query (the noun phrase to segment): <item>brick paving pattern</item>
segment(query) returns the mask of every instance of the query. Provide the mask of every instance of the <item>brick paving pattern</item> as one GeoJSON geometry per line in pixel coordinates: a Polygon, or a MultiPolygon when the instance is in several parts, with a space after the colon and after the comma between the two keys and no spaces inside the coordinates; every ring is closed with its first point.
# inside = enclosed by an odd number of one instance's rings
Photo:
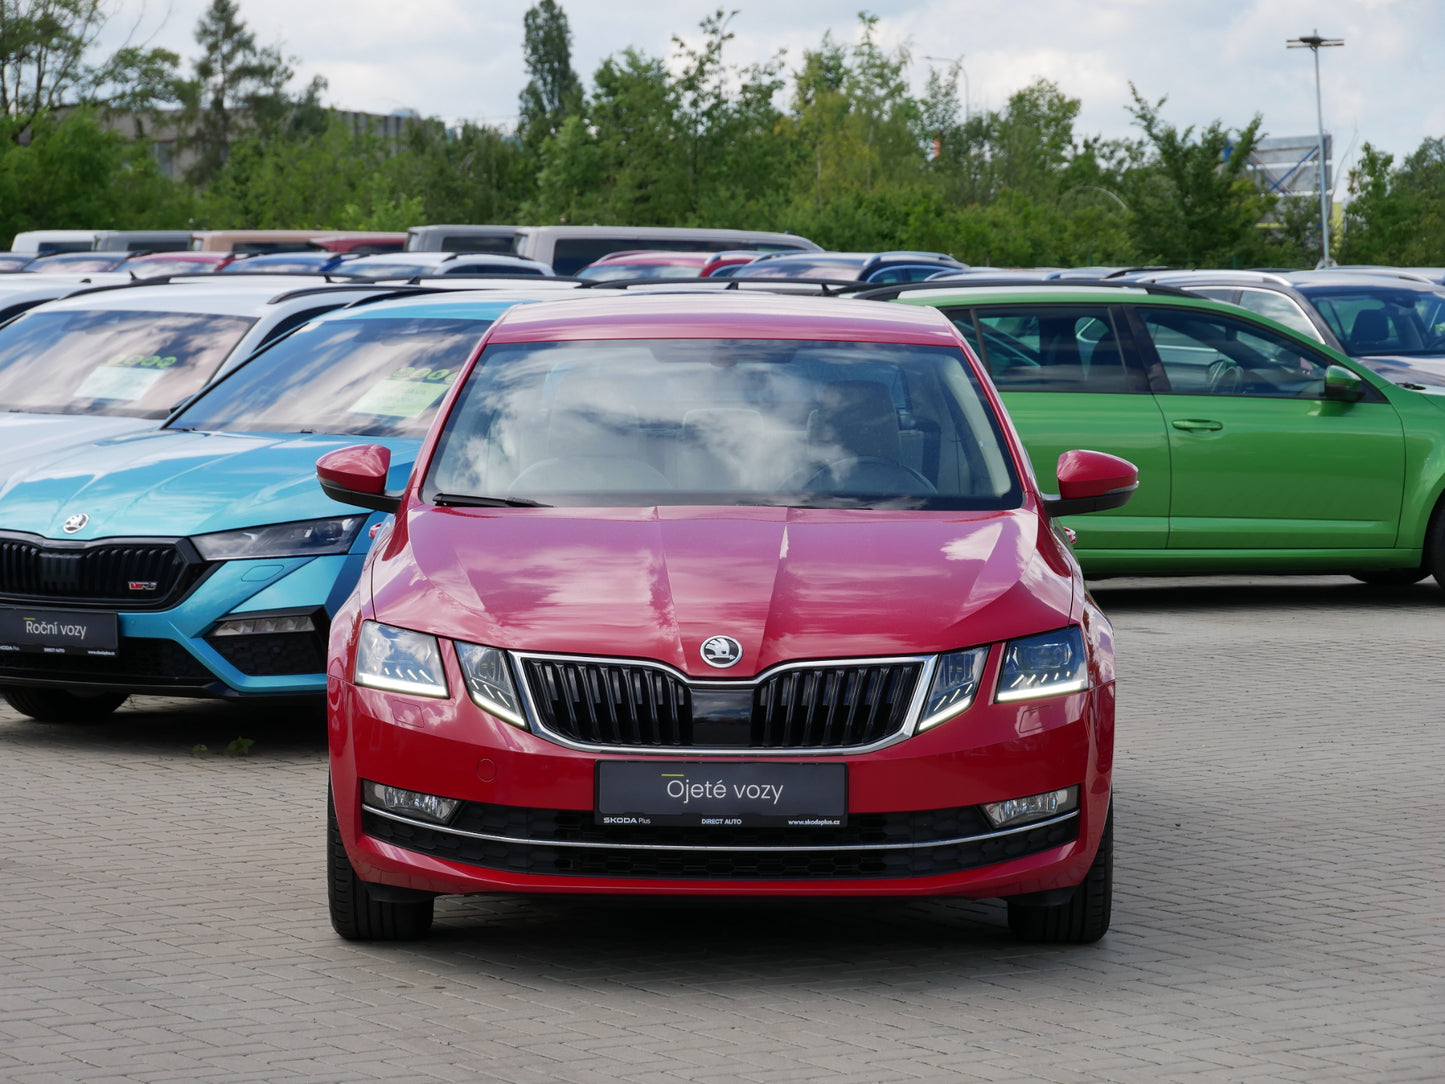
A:
{"type": "Polygon", "coordinates": [[[1391,592],[1324,577],[1304,579],[1106,580],[1095,586],[1119,633],[1120,696],[1115,927],[1097,947],[1039,949],[1010,940],[997,902],[441,900],[432,939],[415,945],[353,946],[333,936],[323,890],[324,732],[318,716],[211,703],[134,699],[106,726],[44,726],[0,708],[0,791],[6,802],[0,846],[0,1080],[22,1084],[82,1081],[289,1081],[724,1082],[1035,1081],[1061,1082],[1428,1081],[1445,1078],[1445,593],[1430,584],[1391,592]],[[245,758],[223,752],[236,736],[256,742],[245,758]]]}

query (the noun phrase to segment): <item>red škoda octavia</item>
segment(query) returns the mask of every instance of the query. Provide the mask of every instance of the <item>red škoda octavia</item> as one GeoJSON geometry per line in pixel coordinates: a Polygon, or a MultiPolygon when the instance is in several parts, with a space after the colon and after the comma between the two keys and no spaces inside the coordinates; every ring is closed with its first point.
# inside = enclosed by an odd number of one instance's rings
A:
{"type": "Polygon", "coordinates": [[[1070,451],[1059,460],[1059,496],[1043,494],[995,392],[955,329],[935,311],[835,299],[657,293],[512,308],[491,326],[478,357],[449,391],[406,487],[386,491],[387,449],[370,445],[331,453],[317,464],[323,488],[336,499],[395,514],[378,536],[357,589],[332,622],[328,681],[331,789],[328,878],[332,924],[347,939],[410,939],[429,929],[436,894],[499,893],[1005,897],[1012,930],[1034,941],[1092,942],[1110,921],[1114,666],[1111,627],[1090,597],[1056,516],[1121,506],[1137,483],[1133,465],[1100,452],[1070,451]]]}

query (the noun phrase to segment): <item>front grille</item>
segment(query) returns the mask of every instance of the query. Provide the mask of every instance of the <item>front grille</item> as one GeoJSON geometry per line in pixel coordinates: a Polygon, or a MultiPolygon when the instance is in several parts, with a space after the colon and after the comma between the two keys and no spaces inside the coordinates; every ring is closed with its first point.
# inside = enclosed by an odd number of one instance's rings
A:
{"type": "Polygon", "coordinates": [[[522,659],[523,675],[543,729],[588,745],[669,748],[834,749],[869,745],[897,733],[904,726],[923,663],[915,659],[787,667],[757,681],[693,683],[669,670],[632,662],[529,656],[522,659]]]}
{"type": "Polygon", "coordinates": [[[558,876],[760,880],[869,879],[931,876],[954,873],[1029,856],[1074,841],[1078,834],[1078,815],[1007,834],[994,834],[977,807],[876,814],[850,814],[847,826],[835,829],[597,826],[590,811],[548,810],[465,803],[448,830],[395,820],[364,808],[362,829],[373,838],[440,859],[501,871],[558,876]]]}
{"type": "Polygon", "coordinates": [[[112,539],[89,541],[57,540],[13,532],[0,532],[0,599],[66,605],[100,605],[128,610],[156,610],[174,605],[202,579],[209,568],[186,539],[154,539],[134,540],[112,539]]]}
{"type": "Polygon", "coordinates": [[[321,636],[314,632],[296,632],[261,635],[212,636],[206,641],[224,658],[242,673],[255,676],[323,673],[326,668],[326,648],[321,636]]]}
{"type": "Polygon", "coordinates": [[[217,682],[216,677],[177,642],[167,639],[121,637],[115,656],[97,656],[19,652],[0,653],[0,684],[7,678],[67,682],[79,685],[120,683],[141,686],[165,686],[192,687],[217,682]]]}

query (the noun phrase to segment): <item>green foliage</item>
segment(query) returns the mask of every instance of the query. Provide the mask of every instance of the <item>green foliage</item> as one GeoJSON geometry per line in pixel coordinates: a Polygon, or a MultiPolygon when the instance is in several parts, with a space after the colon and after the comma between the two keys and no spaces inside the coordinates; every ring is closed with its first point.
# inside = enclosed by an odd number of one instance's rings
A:
{"type": "MultiPolygon", "coordinates": [[[[189,193],[161,175],[148,149],[128,142],[119,134],[103,130],[92,110],[81,109],[62,117],[42,115],[28,130],[29,143],[21,144],[0,137],[0,237],[7,239],[22,230],[36,228],[94,228],[98,223],[107,228],[184,228],[195,205],[189,193]]],[[[0,118],[0,135],[11,136],[17,121],[0,118]]]]}
{"type": "Polygon", "coordinates": [[[530,79],[520,94],[518,134],[529,152],[536,153],[545,139],[556,133],[564,119],[580,110],[583,97],[582,85],[571,64],[571,32],[565,13],[553,0],[541,0],[524,15],[524,60],[530,79]]]}
{"type": "Polygon", "coordinates": [[[196,27],[195,39],[202,50],[191,79],[176,82],[176,93],[182,105],[183,146],[193,152],[196,160],[188,173],[188,180],[201,187],[218,177],[237,140],[264,140],[287,135],[321,135],[328,121],[319,99],[326,82],[317,78],[298,96],[291,96],[286,89],[295,72],[276,48],[258,46],[253,35],[240,20],[236,0],[213,0],[196,27]]]}
{"type": "Polygon", "coordinates": [[[109,18],[112,0],[0,0],[0,114],[14,122],[10,130],[11,140],[20,140],[35,121],[63,106],[116,106],[134,110],[173,99],[172,87],[178,56],[164,49],[145,49],[127,44],[97,64],[87,58],[109,18]]]}
{"type": "Polygon", "coordinates": [[[1193,127],[1178,130],[1159,116],[1165,99],[1150,105],[1131,84],[1134,104],[1130,111],[1147,139],[1151,153],[1147,161],[1130,173],[1128,187],[1135,247],[1152,262],[1189,267],[1248,266],[1260,262],[1264,246],[1258,226],[1273,202],[1248,175],[1248,157],[1257,143],[1261,117],[1257,114],[1245,128],[1232,134],[1216,120],[1195,137],[1193,127]]]}
{"type": "Polygon", "coordinates": [[[1439,266],[1445,263],[1445,139],[1428,139],[1395,170],[1392,157],[1365,143],[1359,164],[1349,173],[1348,184],[1351,197],[1345,216],[1345,231],[1336,249],[1341,262],[1393,264],[1403,266],[1439,266]]]}
{"type": "MultiPolygon", "coordinates": [[[[909,90],[909,50],[882,47],[875,17],[862,12],[851,42],[828,35],[786,68],[781,54],[762,64],[733,66],[726,59],[735,12],[715,11],[664,60],[630,48],[604,59],[587,87],[572,69],[570,27],[557,0],[538,0],[524,15],[526,84],[517,131],[418,118],[393,138],[346,122],[321,106],[322,80],[293,90],[294,61],[257,43],[234,0],[211,0],[195,31],[199,52],[186,79],[176,79],[176,55],[128,45],[95,63],[88,54],[118,0],[0,0],[0,232],[49,227],[235,227],[397,229],[426,222],[563,222],[788,229],[842,250],[918,249],[949,252],[970,263],[1015,266],[1165,263],[1184,266],[1310,266],[1318,256],[1317,209],[1309,198],[1274,199],[1259,189],[1246,164],[1259,135],[1259,116],[1237,131],[1220,122],[1179,130],[1163,118],[1163,104],[1132,93],[1138,139],[1104,140],[1075,132],[1082,104],[1045,79],[1023,86],[997,111],[960,108],[958,62],[931,72],[921,97],[909,90]],[[182,103],[182,149],[196,156],[185,185],[166,180],[146,152],[103,130],[107,107],[136,109],[138,130],[151,123],[143,111],[172,99],[182,103]]],[[[1428,139],[1400,164],[1366,144],[1356,169],[1335,255],[1347,262],[1445,265],[1445,139],[1428,139]]]]}

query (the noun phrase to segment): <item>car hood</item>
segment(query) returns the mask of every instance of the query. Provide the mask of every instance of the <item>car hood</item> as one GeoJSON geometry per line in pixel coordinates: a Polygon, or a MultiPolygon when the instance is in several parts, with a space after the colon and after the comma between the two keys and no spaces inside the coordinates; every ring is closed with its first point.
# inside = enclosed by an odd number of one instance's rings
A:
{"type": "MultiPolygon", "coordinates": [[[[357,511],[326,498],[315,477],[315,459],[331,450],[356,444],[355,436],[236,434],[160,430],[87,443],[61,454],[27,460],[0,484],[0,522],[6,529],[74,539],[145,536],[187,536],[234,528],[322,517],[357,511]],[[82,513],[89,518],[83,529],[65,534],[61,527],[70,516],[82,513]]],[[[397,457],[394,477],[405,478],[419,441],[385,441],[397,457]]]]}
{"type": "Polygon", "coordinates": [[[746,677],[784,660],[932,653],[1056,628],[1068,623],[1075,602],[1073,565],[1049,530],[1032,512],[942,513],[766,508],[542,509],[512,510],[442,509],[417,505],[376,550],[371,583],[376,617],[386,623],[509,649],[658,659],[694,676],[721,676],[699,658],[702,641],[722,633],[742,643],[742,661],[725,676],[746,677]]]}
{"type": "Polygon", "coordinates": [[[1358,359],[1373,371],[1400,386],[1430,395],[1445,395],[1445,356],[1366,356],[1358,359]]]}
{"type": "Polygon", "coordinates": [[[134,432],[155,432],[163,420],[127,417],[26,413],[0,413],[0,479],[13,472],[26,462],[47,457],[87,443],[134,432]]]}

